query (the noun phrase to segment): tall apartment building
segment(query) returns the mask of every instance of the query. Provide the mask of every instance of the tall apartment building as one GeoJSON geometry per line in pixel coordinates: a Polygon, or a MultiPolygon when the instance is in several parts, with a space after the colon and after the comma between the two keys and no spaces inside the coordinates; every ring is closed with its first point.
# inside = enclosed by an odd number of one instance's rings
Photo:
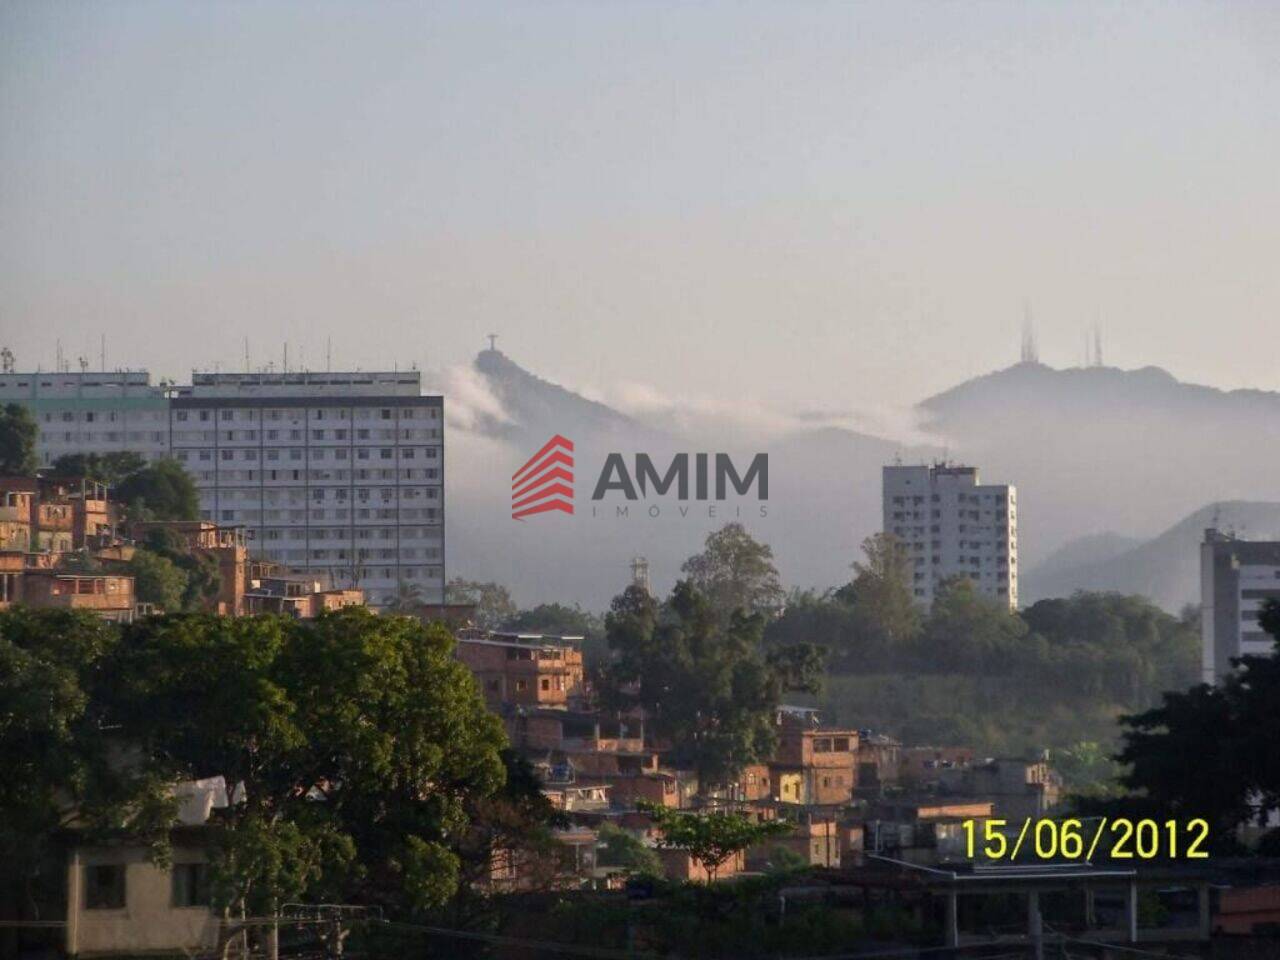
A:
{"type": "Polygon", "coordinates": [[[883,468],[883,531],[897,537],[904,546],[911,566],[910,587],[917,604],[929,606],[941,581],[958,576],[970,577],[978,591],[1016,609],[1018,600],[1016,488],[1009,484],[980,484],[976,467],[936,464],[932,466],[887,466],[883,468]]]}
{"type": "Polygon", "coordinates": [[[360,587],[374,607],[388,604],[402,582],[417,588],[422,602],[442,604],[444,588],[443,398],[423,395],[418,371],[390,373],[195,373],[191,385],[175,388],[168,408],[172,455],[190,471],[200,492],[203,520],[245,526],[252,553],[296,568],[327,573],[335,587],[360,587]]]}
{"type": "Polygon", "coordinates": [[[1231,659],[1246,655],[1267,655],[1273,651],[1274,638],[1262,631],[1258,623],[1261,608],[1268,599],[1280,599],[1280,541],[1245,541],[1210,527],[1205,533],[1200,550],[1202,664],[1204,682],[1214,684],[1231,671],[1231,659]]]}
{"type": "Polygon", "coordinates": [[[152,385],[147,371],[85,372],[0,373],[0,403],[20,403],[30,410],[38,425],[37,454],[41,466],[49,466],[62,454],[135,451],[153,460],[169,455],[168,406],[164,388],[152,385]]]}

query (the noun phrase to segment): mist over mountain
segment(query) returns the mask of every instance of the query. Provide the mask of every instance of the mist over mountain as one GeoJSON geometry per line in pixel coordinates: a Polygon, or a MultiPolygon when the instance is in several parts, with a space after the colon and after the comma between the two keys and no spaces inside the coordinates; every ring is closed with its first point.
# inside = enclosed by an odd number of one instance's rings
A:
{"type": "Polygon", "coordinates": [[[496,349],[480,351],[474,362],[474,369],[484,380],[486,386],[507,416],[505,421],[487,413],[476,426],[484,433],[522,443],[534,439],[539,432],[570,432],[578,435],[638,432],[640,424],[607,405],[587,399],[579,394],[530,373],[496,349]]]}
{"type": "Polygon", "coordinates": [[[1146,540],[1206,504],[1224,500],[1271,501],[1280,491],[1280,394],[1254,390],[1225,391],[1181,382],[1154,366],[1128,371],[1106,366],[1057,370],[1037,363],[1022,363],[961,384],[920,404],[928,428],[947,438],[953,455],[978,465],[990,481],[1017,483],[1019,496],[1019,550],[1024,569],[1033,566],[1064,544],[1083,535],[1111,532],[1146,540]]]}
{"type": "MultiPolygon", "coordinates": [[[[679,566],[714,528],[737,519],[773,548],[786,585],[824,588],[846,582],[862,539],[880,529],[880,470],[886,462],[925,462],[944,457],[977,465],[985,481],[1017,483],[1024,602],[1081,587],[1133,590],[1175,609],[1189,598],[1201,521],[1190,515],[1208,503],[1231,500],[1266,509],[1279,491],[1273,479],[1280,471],[1280,395],[1259,391],[1225,391],[1182,383],[1156,367],[1129,371],[1104,367],[1058,370],[1036,363],[1023,363],[971,380],[924,401],[887,436],[859,429],[857,417],[753,410],[747,384],[741,402],[699,405],[676,398],[646,397],[643,409],[622,409],[539,377],[499,351],[487,349],[471,366],[450,371],[444,380],[450,429],[449,575],[505,582],[523,603],[562,599],[600,610],[626,584],[631,557],[647,556],[656,588],[666,591],[679,576],[679,566]],[[606,454],[620,451],[630,464],[636,451],[649,453],[660,470],[674,453],[727,452],[744,465],[756,451],[770,456],[770,494],[764,518],[753,498],[716,507],[667,497],[635,503],[626,518],[590,498],[606,454]],[[576,444],[576,514],[510,520],[510,476],[555,433],[576,444]],[[1145,542],[1184,517],[1188,534],[1145,542]],[[1138,562],[1152,571],[1144,578],[1125,571],[1138,562]]],[[[1251,531],[1266,526],[1265,515],[1244,511],[1239,522],[1251,531]]]]}
{"type": "Polygon", "coordinates": [[[1079,540],[1069,544],[1042,565],[1026,572],[1021,586],[1023,604],[1029,604],[1043,598],[1066,596],[1078,590],[1110,590],[1144,595],[1171,613],[1177,613],[1186,603],[1199,603],[1199,546],[1206,528],[1212,526],[1250,539],[1270,539],[1280,536],[1280,503],[1231,501],[1204,506],[1156,537],[1112,554],[1072,564],[1063,561],[1080,550],[1079,540]]]}

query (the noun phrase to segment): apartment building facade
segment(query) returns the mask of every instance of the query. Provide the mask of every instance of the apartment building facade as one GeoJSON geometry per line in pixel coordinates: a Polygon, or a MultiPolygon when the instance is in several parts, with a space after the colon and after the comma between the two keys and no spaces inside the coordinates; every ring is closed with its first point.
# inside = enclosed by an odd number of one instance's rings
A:
{"type": "Polygon", "coordinates": [[[979,592],[1016,609],[1018,604],[1017,531],[1016,487],[1010,484],[980,484],[977,467],[943,464],[911,466],[893,465],[883,467],[883,531],[896,537],[904,547],[910,567],[910,589],[918,605],[930,606],[941,583],[953,577],[968,577],[979,592]]]}
{"type": "Polygon", "coordinates": [[[63,454],[134,451],[149,459],[161,459],[169,454],[168,405],[164,386],[152,385],[147,371],[82,372],[0,373],[0,403],[20,403],[31,412],[38,426],[37,453],[40,466],[47,467],[63,454]]]}
{"type": "Polygon", "coordinates": [[[1216,683],[1232,671],[1232,659],[1247,655],[1268,655],[1273,652],[1275,639],[1261,629],[1258,621],[1263,605],[1269,600],[1280,600],[1280,541],[1247,541],[1210,527],[1205,532],[1200,551],[1201,599],[1202,676],[1205,683],[1216,683]]]}
{"type": "Polygon", "coordinates": [[[298,569],[325,573],[333,586],[363,589],[370,605],[385,606],[396,597],[400,584],[412,586],[423,603],[444,602],[444,428],[442,396],[422,396],[419,372],[400,372],[194,373],[191,385],[173,389],[168,411],[171,455],[191,473],[200,492],[202,520],[244,526],[252,554],[298,569]]]}

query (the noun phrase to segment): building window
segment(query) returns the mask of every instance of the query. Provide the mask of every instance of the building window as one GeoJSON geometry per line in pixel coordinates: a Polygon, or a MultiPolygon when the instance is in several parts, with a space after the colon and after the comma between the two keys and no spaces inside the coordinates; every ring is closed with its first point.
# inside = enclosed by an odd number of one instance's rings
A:
{"type": "Polygon", "coordinates": [[[192,863],[174,864],[172,875],[172,906],[176,908],[205,907],[210,904],[208,869],[206,864],[192,863]]]}
{"type": "Polygon", "coordinates": [[[124,909],[126,900],[125,866],[121,864],[91,865],[86,867],[85,890],[85,909],[124,909]]]}
{"type": "Polygon", "coordinates": [[[541,689],[544,691],[550,691],[550,679],[545,677],[541,679],[541,689]]]}

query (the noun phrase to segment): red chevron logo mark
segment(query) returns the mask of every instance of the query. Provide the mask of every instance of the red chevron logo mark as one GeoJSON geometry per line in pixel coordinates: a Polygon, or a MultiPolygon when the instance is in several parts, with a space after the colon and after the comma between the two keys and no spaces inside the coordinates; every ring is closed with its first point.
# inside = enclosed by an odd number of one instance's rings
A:
{"type": "Polygon", "coordinates": [[[573,495],[574,443],[557,433],[512,476],[512,520],[522,520],[527,517],[550,512],[574,513],[573,495]]]}

